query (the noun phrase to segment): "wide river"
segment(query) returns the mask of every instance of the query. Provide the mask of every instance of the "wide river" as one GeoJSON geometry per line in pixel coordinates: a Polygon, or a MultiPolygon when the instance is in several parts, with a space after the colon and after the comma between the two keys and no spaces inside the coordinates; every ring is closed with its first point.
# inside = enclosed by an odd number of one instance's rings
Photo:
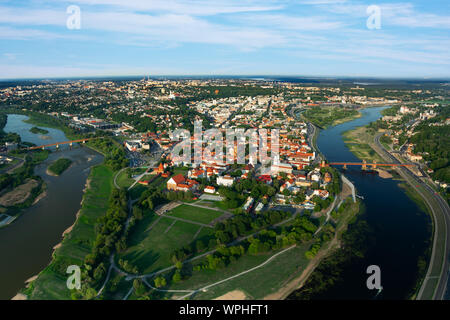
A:
{"type": "MultiPolygon", "coordinates": [[[[21,216],[9,226],[0,229],[0,299],[10,299],[23,287],[26,280],[42,271],[50,262],[54,246],[61,242],[63,232],[74,223],[81,201],[85,184],[91,167],[102,162],[102,156],[88,148],[75,147],[71,150],[66,146],[52,153],[46,161],[36,167],[35,173],[43,178],[47,186],[47,196],[41,200],[35,205],[25,210],[21,216]],[[50,163],[61,157],[68,158],[73,161],[73,165],[57,178],[46,174],[46,169],[50,163]]],[[[40,145],[68,140],[62,131],[50,128],[38,126],[49,131],[47,135],[34,134],[28,131],[33,125],[22,122],[28,117],[21,115],[8,115],[8,120],[4,130],[8,132],[14,132],[19,134],[23,141],[30,142],[40,145]]]]}
{"type": "MultiPolygon", "coordinates": [[[[403,299],[408,298],[417,281],[418,259],[428,249],[431,235],[431,220],[405,193],[398,185],[399,182],[391,179],[384,179],[376,175],[362,173],[361,168],[350,168],[344,173],[355,185],[358,194],[363,196],[366,209],[366,219],[374,232],[374,242],[363,259],[357,263],[349,265],[344,271],[342,283],[332,288],[325,296],[331,299],[370,299],[375,297],[377,293],[367,289],[366,284],[367,277],[366,268],[371,265],[378,265],[381,270],[381,281],[383,289],[377,299],[403,299]]],[[[342,138],[342,133],[355,128],[366,125],[380,118],[380,111],[384,108],[369,108],[362,110],[363,116],[358,119],[321,131],[318,138],[317,143],[319,149],[329,161],[362,162],[348,150],[342,138]]]]}

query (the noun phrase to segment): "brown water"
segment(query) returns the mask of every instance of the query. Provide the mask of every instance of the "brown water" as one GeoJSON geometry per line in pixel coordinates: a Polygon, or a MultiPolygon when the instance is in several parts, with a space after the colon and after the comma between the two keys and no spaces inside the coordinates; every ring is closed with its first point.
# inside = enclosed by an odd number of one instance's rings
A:
{"type": "MultiPolygon", "coordinates": [[[[9,226],[0,229],[0,299],[11,299],[23,287],[26,280],[42,271],[50,262],[54,246],[61,242],[63,232],[75,222],[76,214],[80,208],[84,188],[91,167],[102,162],[102,156],[87,148],[76,147],[71,150],[67,149],[53,152],[46,161],[36,167],[35,173],[43,178],[47,186],[47,196],[39,201],[36,205],[24,210],[21,216],[9,226]],[[49,163],[61,157],[68,158],[73,161],[73,165],[58,177],[49,176],[45,173],[49,163]]],[[[11,117],[11,120],[23,120],[11,117]]],[[[21,128],[18,132],[26,130],[21,128]]]]}

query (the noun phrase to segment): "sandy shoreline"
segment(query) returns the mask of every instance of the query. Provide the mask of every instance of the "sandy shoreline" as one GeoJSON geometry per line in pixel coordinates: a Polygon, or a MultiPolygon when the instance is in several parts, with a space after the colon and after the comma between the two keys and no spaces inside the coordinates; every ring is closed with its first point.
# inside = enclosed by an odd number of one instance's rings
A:
{"type": "Polygon", "coordinates": [[[47,190],[45,190],[39,194],[35,199],[32,205],[32,206],[36,204],[41,200],[47,196],[47,190]]]}
{"type": "Polygon", "coordinates": [[[393,178],[393,175],[387,171],[386,170],[378,169],[376,170],[381,178],[385,179],[389,179],[393,178]]]}

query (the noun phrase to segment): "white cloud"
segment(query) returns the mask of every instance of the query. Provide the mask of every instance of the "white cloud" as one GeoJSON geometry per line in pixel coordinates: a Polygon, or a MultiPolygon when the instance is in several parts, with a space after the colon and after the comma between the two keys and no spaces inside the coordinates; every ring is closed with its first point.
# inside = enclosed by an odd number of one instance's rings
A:
{"type": "Polygon", "coordinates": [[[170,13],[192,15],[206,16],[210,15],[246,12],[252,12],[269,11],[281,9],[283,6],[274,1],[259,1],[259,3],[267,2],[267,5],[261,4],[257,4],[253,1],[243,0],[77,0],[76,4],[80,6],[84,5],[93,6],[108,6],[114,8],[119,8],[123,10],[134,11],[143,11],[151,13],[170,13]]]}
{"type": "Polygon", "coordinates": [[[250,15],[244,16],[239,20],[256,25],[262,25],[267,28],[274,29],[307,30],[333,30],[341,28],[345,26],[345,23],[340,21],[331,21],[328,17],[314,16],[296,16],[281,14],[260,14],[256,15],[250,15]]]}

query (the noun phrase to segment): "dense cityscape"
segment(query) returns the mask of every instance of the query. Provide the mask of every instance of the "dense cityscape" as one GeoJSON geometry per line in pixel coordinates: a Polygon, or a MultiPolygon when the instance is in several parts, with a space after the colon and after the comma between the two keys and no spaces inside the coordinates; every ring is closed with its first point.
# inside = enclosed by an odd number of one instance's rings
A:
{"type": "MultiPolygon", "coordinates": [[[[406,193],[426,212],[436,216],[434,204],[421,198],[426,191],[449,201],[448,185],[450,181],[448,132],[450,123],[447,83],[421,83],[421,90],[401,83],[394,84],[395,89],[351,83],[341,85],[326,83],[304,84],[283,80],[226,79],[162,79],[146,77],[139,80],[73,80],[25,81],[18,84],[7,84],[0,90],[2,126],[1,226],[8,229],[29,208],[47,196],[47,179],[33,173],[36,166],[51,162],[45,173],[60,179],[73,168],[69,153],[84,146],[103,155],[104,161],[91,169],[81,207],[74,225],[66,231],[62,242],[54,248],[52,263],[21,288],[16,297],[32,299],[194,299],[231,298],[311,299],[331,289],[338,276],[323,284],[319,279],[321,270],[305,273],[298,270],[312,270],[325,261],[339,260],[335,253],[341,245],[354,246],[348,233],[358,232],[365,199],[346,176],[347,166],[358,165],[366,175],[378,175],[384,179],[401,180],[406,193]],[[173,152],[179,142],[172,133],[177,129],[187,129],[193,136],[195,121],[201,121],[204,129],[215,129],[223,133],[231,129],[279,131],[278,143],[269,138],[268,146],[276,142],[279,149],[278,161],[266,164],[245,154],[245,164],[218,162],[208,159],[195,163],[174,160],[173,152]],[[381,108],[378,120],[344,133],[345,143],[361,162],[331,163],[317,147],[317,138],[321,130],[361,118],[365,110],[381,108]],[[253,266],[267,263],[279,255],[283,255],[285,274],[274,276],[271,271],[279,266],[276,260],[257,274],[265,279],[257,289],[251,287],[253,278],[243,276],[238,286],[233,285],[233,278],[253,266]],[[41,143],[23,142],[21,132],[6,130],[10,117],[21,117],[41,143]],[[64,290],[66,268],[74,263],[83,265],[80,289],[64,290]],[[67,141],[53,141],[48,128],[62,130],[67,141]],[[424,190],[409,179],[415,179],[432,191],[424,190]],[[47,160],[55,154],[58,160],[47,160]]],[[[432,264],[431,245],[420,256],[413,286],[407,289],[405,298],[420,295],[428,299],[433,297],[434,288],[426,280],[427,265],[432,264]]],[[[366,248],[354,249],[343,259],[352,260],[366,248]]],[[[233,161],[237,155],[237,143],[233,143],[233,161]]],[[[200,153],[205,154],[205,140],[200,153]]],[[[250,139],[244,139],[248,149],[250,139]]]]}

